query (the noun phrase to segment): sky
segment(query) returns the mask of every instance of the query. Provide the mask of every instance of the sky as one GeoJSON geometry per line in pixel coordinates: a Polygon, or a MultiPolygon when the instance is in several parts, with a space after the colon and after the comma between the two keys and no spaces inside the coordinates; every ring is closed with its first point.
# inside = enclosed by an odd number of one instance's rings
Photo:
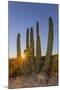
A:
{"type": "Polygon", "coordinates": [[[54,29],[54,34],[53,49],[52,54],[57,54],[58,52],[58,5],[56,4],[49,4],[33,3],[26,3],[13,1],[9,1],[8,4],[8,34],[9,42],[8,40],[9,44],[8,42],[9,52],[9,57],[16,57],[17,55],[17,51],[16,53],[17,49],[17,43],[16,45],[17,41],[17,36],[18,32],[20,33],[21,37],[20,44],[21,42],[21,51],[23,54],[25,47],[26,49],[26,32],[27,28],[31,29],[29,28],[33,27],[34,37],[34,45],[36,48],[36,23],[38,20],[39,24],[39,33],[41,41],[41,48],[42,56],[46,55],[47,48],[48,36],[49,27],[48,26],[48,21],[50,16],[52,17],[54,26],[53,25],[54,29]]]}

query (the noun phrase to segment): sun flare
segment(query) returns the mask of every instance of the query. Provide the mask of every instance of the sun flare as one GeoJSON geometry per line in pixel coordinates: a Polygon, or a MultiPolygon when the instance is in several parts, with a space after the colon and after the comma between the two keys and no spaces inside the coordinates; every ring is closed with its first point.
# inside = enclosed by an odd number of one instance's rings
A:
{"type": "Polygon", "coordinates": [[[22,52],[22,55],[21,55],[24,60],[25,56],[22,52]]]}

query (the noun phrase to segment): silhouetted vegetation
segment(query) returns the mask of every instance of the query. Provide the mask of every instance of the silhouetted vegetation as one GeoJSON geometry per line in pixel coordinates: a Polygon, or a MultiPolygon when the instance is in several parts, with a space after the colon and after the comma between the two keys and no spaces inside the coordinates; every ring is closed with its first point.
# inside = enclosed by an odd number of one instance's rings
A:
{"type": "Polygon", "coordinates": [[[48,78],[46,82],[47,83],[52,74],[57,72],[58,70],[57,71],[58,67],[58,62],[57,64],[58,60],[58,57],[57,59],[58,55],[54,56],[52,56],[53,44],[54,36],[53,25],[53,21],[51,17],[50,16],[48,21],[49,25],[48,40],[47,49],[46,56],[42,57],[41,54],[41,41],[39,33],[39,22],[36,23],[36,57],[35,55],[34,51],[35,53],[34,40],[34,35],[33,30],[34,32],[33,27],[29,28],[31,29],[27,28],[26,35],[26,50],[25,48],[24,53],[25,57],[23,58],[22,59],[21,52],[21,48],[20,37],[20,33],[18,33],[17,38],[17,58],[16,59],[12,59],[10,60],[9,58],[9,77],[15,77],[23,75],[28,75],[32,73],[32,72],[37,73],[43,73],[41,74],[46,75],[46,78],[48,75],[48,78]]]}
{"type": "Polygon", "coordinates": [[[41,45],[39,33],[39,23],[37,21],[36,26],[36,72],[39,72],[40,70],[40,66],[41,64],[40,65],[41,61],[40,63],[41,57],[41,45]]]}
{"type": "Polygon", "coordinates": [[[52,52],[53,46],[53,21],[51,17],[49,19],[49,30],[48,39],[47,52],[46,54],[44,66],[43,65],[42,71],[44,74],[49,72],[51,61],[52,52]]]}
{"type": "Polygon", "coordinates": [[[21,57],[21,53],[20,42],[20,33],[18,33],[17,38],[17,58],[21,57]]]}

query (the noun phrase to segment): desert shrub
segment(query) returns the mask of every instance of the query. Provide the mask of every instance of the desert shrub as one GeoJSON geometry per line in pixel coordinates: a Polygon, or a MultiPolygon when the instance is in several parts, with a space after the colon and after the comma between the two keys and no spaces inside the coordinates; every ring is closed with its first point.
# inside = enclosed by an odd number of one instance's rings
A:
{"type": "Polygon", "coordinates": [[[53,56],[52,58],[52,62],[51,71],[51,75],[52,75],[58,72],[58,56],[53,56]]]}
{"type": "Polygon", "coordinates": [[[22,65],[21,70],[23,74],[24,75],[28,75],[32,73],[32,69],[30,64],[29,66],[29,64],[26,60],[26,62],[23,62],[22,65]]]}
{"type": "Polygon", "coordinates": [[[15,77],[23,75],[22,74],[20,67],[18,68],[16,68],[15,72],[14,70],[14,75],[15,77]]]}

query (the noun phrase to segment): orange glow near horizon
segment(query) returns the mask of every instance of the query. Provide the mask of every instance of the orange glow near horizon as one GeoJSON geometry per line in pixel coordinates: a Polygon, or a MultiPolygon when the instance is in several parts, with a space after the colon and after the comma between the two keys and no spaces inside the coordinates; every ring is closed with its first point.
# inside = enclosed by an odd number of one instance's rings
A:
{"type": "Polygon", "coordinates": [[[23,52],[21,55],[24,60],[25,58],[25,54],[23,52]]]}

